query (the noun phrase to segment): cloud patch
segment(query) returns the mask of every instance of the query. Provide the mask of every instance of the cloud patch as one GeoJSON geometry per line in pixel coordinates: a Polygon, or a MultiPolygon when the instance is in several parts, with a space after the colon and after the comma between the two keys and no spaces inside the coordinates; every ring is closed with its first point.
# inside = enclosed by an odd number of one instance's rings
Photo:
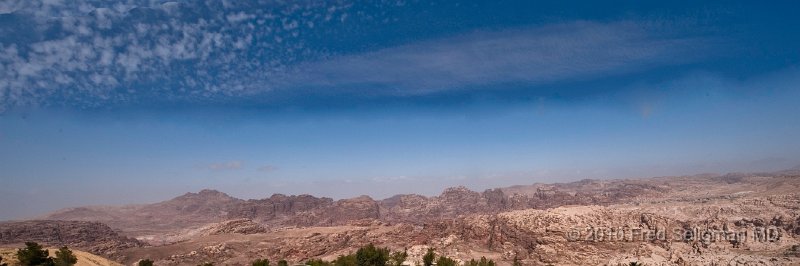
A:
{"type": "Polygon", "coordinates": [[[226,162],[212,163],[210,164],[206,167],[210,170],[216,171],[225,170],[235,170],[240,169],[243,167],[244,163],[241,161],[228,161],[230,162],[226,162]]]}

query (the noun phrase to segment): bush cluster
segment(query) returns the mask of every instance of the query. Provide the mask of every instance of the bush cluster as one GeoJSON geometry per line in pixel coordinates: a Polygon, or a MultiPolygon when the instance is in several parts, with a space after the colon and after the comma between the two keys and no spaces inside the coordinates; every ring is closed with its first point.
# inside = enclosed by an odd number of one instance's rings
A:
{"type": "MultiPolygon", "coordinates": [[[[25,248],[21,248],[17,250],[17,258],[19,261],[20,265],[31,266],[71,266],[77,264],[77,258],[69,248],[65,246],[58,249],[55,253],[56,257],[49,257],[49,250],[43,248],[42,246],[35,242],[25,242],[25,248]]],[[[3,262],[0,266],[7,266],[3,262]]],[[[1,257],[0,262],[2,262],[1,257]]]]}

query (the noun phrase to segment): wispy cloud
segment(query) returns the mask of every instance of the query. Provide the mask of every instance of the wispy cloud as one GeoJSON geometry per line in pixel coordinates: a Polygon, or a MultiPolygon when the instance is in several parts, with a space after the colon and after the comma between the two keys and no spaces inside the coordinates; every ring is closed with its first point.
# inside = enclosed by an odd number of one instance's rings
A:
{"type": "Polygon", "coordinates": [[[688,38],[660,36],[648,23],[620,22],[607,24],[590,22],[574,22],[523,29],[496,31],[481,31],[458,36],[422,42],[360,54],[343,56],[329,60],[299,65],[295,73],[290,73],[283,81],[287,87],[297,86],[315,88],[358,88],[385,89],[387,93],[402,94],[418,94],[476,86],[509,83],[539,84],[569,79],[584,79],[602,75],[639,71],[651,68],[700,60],[709,55],[711,38],[688,38]]]}
{"type": "Polygon", "coordinates": [[[210,170],[233,170],[240,169],[244,166],[242,161],[229,161],[227,162],[223,162],[207,164],[207,168],[210,170]]]}
{"type": "Polygon", "coordinates": [[[61,1],[13,1],[0,4],[0,15],[4,16],[0,28],[0,111],[18,106],[55,105],[87,107],[155,102],[164,103],[209,103],[268,98],[284,92],[337,94],[357,90],[364,93],[391,96],[415,95],[469,87],[508,83],[537,84],[628,72],[697,60],[708,54],[709,39],[664,36],[654,23],[635,21],[603,23],[581,21],[503,30],[486,30],[446,37],[440,37],[391,47],[377,46],[370,50],[340,51],[312,43],[330,37],[331,30],[348,26],[351,20],[368,23],[391,23],[391,14],[373,15],[358,11],[353,3],[324,1],[289,4],[275,3],[257,7],[245,2],[199,2],[136,1],[114,2],[82,0],[67,4],[61,1]]]}
{"type": "Polygon", "coordinates": [[[245,96],[254,91],[268,90],[271,86],[265,79],[293,62],[319,56],[324,53],[307,47],[303,38],[316,26],[342,23],[337,19],[348,11],[348,5],[340,3],[310,2],[291,4],[265,3],[257,8],[251,2],[216,1],[169,2],[165,1],[40,1],[5,1],[0,6],[0,94],[0,111],[17,106],[56,105],[87,107],[152,101],[167,102],[208,102],[235,96],[245,96]]]}

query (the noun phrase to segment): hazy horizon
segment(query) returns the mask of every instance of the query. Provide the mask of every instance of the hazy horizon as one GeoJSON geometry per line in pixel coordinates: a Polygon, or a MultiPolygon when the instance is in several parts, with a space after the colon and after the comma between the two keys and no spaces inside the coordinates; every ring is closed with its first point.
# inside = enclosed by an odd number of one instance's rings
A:
{"type": "Polygon", "coordinates": [[[209,187],[243,199],[267,197],[273,193],[302,194],[340,198],[367,195],[379,199],[398,194],[438,195],[445,187],[462,185],[477,190],[506,186],[597,179],[687,175],[709,173],[780,171],[800,166],[800,36],[790,29],[800,28],[796,3],[757,4],[746,2],[706,3],[482,2],[459,3],[418,1],[293,3],[206,1],[80,1],[68,3],[57,1],[8,1],[0,5],[0,220],[25,218],[66,207],[156,202],[209,187]]]}
{"type": "MultiPolygon", "coordinates": [[[[78,207],[144,205],[167,201],[188,194],[196,194],[205,190],[209,190],[223,193],[234,198],[245,200],[253,200],[266,199],[276,194],[280,194],[288,196],[311,195],[319,198],[326,197],[335,200],[350,199],[366,195],[375,200],[383,200],[399,195],[415,194],[430,197],[440,196],[447,188],[465,187],[473,191],[480,192],[489,189],[494,189],[528,185],[543,184],[569,183],[584,180],[613,180],[686,176],[720,175],[733,174],[746,174],[769,173],[796,170],[800,167],[794,167],[789,169],[756,171],[752,172],[733,172],[717,173],[707,172],[692,174],[648,176],[640,176],[597,178],[542,178],[530,183],[520,180],[521,183],[492,183],[498,185],[489,185],[485,182],[466,182],[467,185],[455,182],[451,184],[442,183],[422,189],[416,188],[402,188],[397,193],[379,192],[375,193],[347,194],[354,191],[335,190],[331,191],[330,187],[320,187],[318,192],[312,192],[299,188],[290,191],[298,191],[294,192],[273,191],[263,195],[241,196],[246,194],[238,194],[210,187],[201,188],[194,190],[181,192],[171,195],[163,195],[163,197],[154,197],[140,198],[141,201],[99,203],[85,202],[87,203],[64,204],[60,207],[42,211],[37,211],[27,216],[23,216],[4,218],[0,221],[8,221],[34,219],[61,210],[78,207]]],[[[408,183],[396,183],[392,185],[402,185],[413,186],[416,181],[427,182],[431,180],[408,180],[408,183]]],[[[351,182],[341,185],[353,185],[351,182]]],[[[505,182],[514,182],[507,179],[505,182]]]]}

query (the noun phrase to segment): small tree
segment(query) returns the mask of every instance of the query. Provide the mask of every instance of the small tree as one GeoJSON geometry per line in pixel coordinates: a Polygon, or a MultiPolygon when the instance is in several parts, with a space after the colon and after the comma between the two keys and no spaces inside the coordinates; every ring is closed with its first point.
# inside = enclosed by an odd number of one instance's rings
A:
{"type": "Polygon", "coordinates": [[[467,266],[494,266],[496,265],[494,261],[493,260],[489,260],[484,257],[481,257],[480,261],[473,259],[466,263],[467,266]]]}
{"type": "Polygon", "coordinates": [[[199,266],[214,266],[214,263],[210,262],[206,262],[204,263],[197,265],[199,266]]]}
{"type": "Polygon", "coordinates": [[[3,257],[1,256],[0,256],[0,266],[8,266],[8,264],[6,263],[1,262],[3,261],[3,257]]]}
{"type": "Polygon", "coordinates": [[[25,242],[26,247],[23,249],[18,249],[17,254],[18,259],[21,265],[31,266],[40,265],[53,265],[53,259],[48,257],[50,252],[37,243],[33,242],[25,242]]]}
{"type": "Polygon", "coordinates": [[[59,266],[71,266],[76,264],[78,259],[68,247],[64,246],[55,252],[56,258],[52,261],[54,261],[54,265],[59,266]]]}
{"type": "Polygon", "coordinates": [[[138,262],[138,266],[153,266],[153,261],[149,259],[143,259],[145,260],[141,260],[138,262]]]}
{"type": "Polygon", "coordinates": [[[404,252],[394,252],[390,257],[391,265],[394,266],[401,266],[402,264],[407,258],[408,257],[407,250],[402,251],[404,252]]]}
{"type": "Polygon", "coordinates": [[[333,265],[338,266],[357,266],[358,262],[355,254],[351,254],[347,255],[341,255],[337,257],[337,259],[332,262],[333,265]]]}
{"type": "Polygon", "coordinates": [[[309,260],[304,264],[311,266],[328,266],[333,265],[329,262],[325,261],[321,259],[311,259],[313,260],[309,260]]]}
{"type": "Polygon", "coordinates": [[[424,266],[432,266],[435,259],[436,254],[435,256],[434,250],[433,248],[429,248],[427,251],[427,252],[423,257],[423,262],[424,266]]]}
{"type": "Polygon", "coordinates": [[[450,258],[445,256],[442,256],[436,261],[436,265],[439,266],[457,266],[458,264],[456,261],[450,258]]]}
{"type": "Polygon", "coordinates": [[[377,248],[372,243],[359,249],[356,253],[356,260],[358,266],[385,266],[387,261],[389,257],[389,250],[385,248],[377,248]]]}
{"type": "Polygon", "coordinates": [[[280,260],[279,262],[278,260],[278,266],[288,266],[288,261],[284,260],[280,260]]]}
{"type": "Polygon", "coordinates": [[[492,260],[490,260],[485,257],[480,257],[482,258],[478,261],[474,259],[472,259],[466,264],[469,266],[494,266],[496,265],[494,261],[492,260]]]}
{"type": "Polygon", "coordinates": [[[267,259],[258,259],[252,262],[252,266],[268,266],[270,265],[270,261],[267,259]]]}

